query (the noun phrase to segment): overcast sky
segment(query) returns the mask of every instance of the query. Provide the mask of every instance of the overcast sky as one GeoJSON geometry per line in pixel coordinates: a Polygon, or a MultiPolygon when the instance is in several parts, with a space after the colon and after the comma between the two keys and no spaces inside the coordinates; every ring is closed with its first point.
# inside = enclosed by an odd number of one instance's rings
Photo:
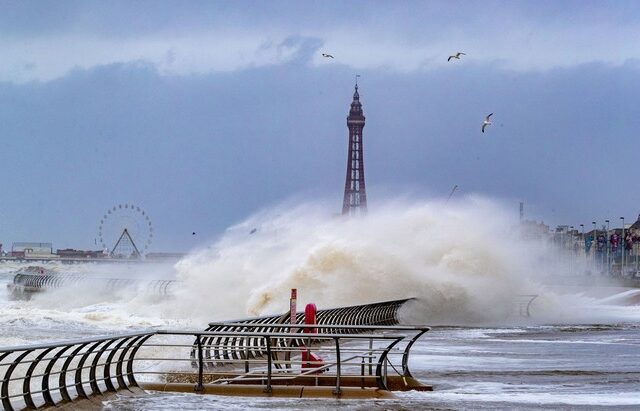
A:
{"type": "Polygon", "coordinates": [[[594,220],[634,220],[640,211],[639,174],[640,124],[640,3],[572,1],[319,2],[13,1],[0,4],[0,240],[8,249],[12,241],[51,241],[55,247],[93,248],[102,216],[112,205],[132,203],[144,208],[155,224],[153,251],[184,250],[214,238],[226,228],[260,209],[282,202],[322,199],[340,211],[346,161],[347,117],[355,73],[360,74],[360,93],[367,122],[364,131],[365,169],[370,209],[391,196],[446,197],[455,183],[461,196],[478,193],[510,203],[525,202],[527,216],[553,224],[588,225],[594,220]],[[483,117],[492,111],[494,123],[484,135],[479,131],[483,117]],[[447,62],[448,55],[459,50],[468,54],[459,60],[447,62]],[[334,54],[335,59],[323,59],[322,52],[334,54]]]}

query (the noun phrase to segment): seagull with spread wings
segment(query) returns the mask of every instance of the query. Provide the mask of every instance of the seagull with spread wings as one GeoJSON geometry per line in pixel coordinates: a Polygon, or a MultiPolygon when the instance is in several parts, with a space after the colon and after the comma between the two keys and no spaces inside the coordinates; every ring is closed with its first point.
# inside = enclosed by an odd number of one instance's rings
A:
{"type": "Polygon", "coordinates": [[[485,127],[492,124],[491,120],[490,122],[490,117],[494,114],[492,113],[490,113],[490,114],[486,116],[483,122],[482,127],[482,133],[486,132],[485,131],[485,127]]]}
{"type": "Polygon", "coordinates": [[[454,55],[451,55],[449,56],[447,61],[449,61],[453,58],[454,59],[460,59],[461,54],[462,55],[466,55],[466,54],[462,52],[458,52],[454,55]]]}
{"type": "Polygon", "coordinates": [[[330,54],[322,53],[322,56],[326,58],[329,58],[334,59],[334,56],[330,54]]]}

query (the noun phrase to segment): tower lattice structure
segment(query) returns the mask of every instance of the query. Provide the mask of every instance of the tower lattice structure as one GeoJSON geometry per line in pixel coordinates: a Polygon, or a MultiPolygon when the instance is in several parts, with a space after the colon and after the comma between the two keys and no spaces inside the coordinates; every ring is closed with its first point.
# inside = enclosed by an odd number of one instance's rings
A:
{"type": "Polygon", "coordinates": [[[346,177],[344,193],[342,215],[348,214],[352,215],[360,213],[364,214],[367,210],[367,200],[365,187],[364,166],[362,137],[365,121],[358,91],[357,82],[347,121],[347,125],[349,132],[349,140],[346,177]]]}

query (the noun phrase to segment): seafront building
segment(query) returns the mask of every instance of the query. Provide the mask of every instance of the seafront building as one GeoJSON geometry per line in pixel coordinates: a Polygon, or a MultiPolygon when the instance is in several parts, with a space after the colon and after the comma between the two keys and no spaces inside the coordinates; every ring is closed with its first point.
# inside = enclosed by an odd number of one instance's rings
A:
{"type": "Polygon", "coordinates": [[[565,225],[560,225],[553,229],[543,223],[530,220],[521,220],[520,229],[523,238],[541,240],[545,241],[573,261],[581,260],[590,272],[593,271],[615,276],[634,277],[640,277],[640,214],[637,220],[631,224],[626,224],[619,228],[611,228],[606,224],[599,227],[594,223],[590,230],[586,230],[584,225],[577,227],[565,225]]]}
{"type": "MultiPolygon", "coordinates": [[[[49,261],[72,262],[85,262],[89,261],[96,262],[133,261],[140,261],[140,258],[111,256],[107,250],[80,250],[71,248],[61,249],[57,249],[54,253],[52,243],[46,242],[14,242],[10,251],[5,251],[0,246],[0,261],[27,261],[40,262],[49,261]]],[[[148,262],[165,262],[176,261],[185,256],[185,253],[173,252],[154,252],[143,255],[143,259],[148,262]]]]}

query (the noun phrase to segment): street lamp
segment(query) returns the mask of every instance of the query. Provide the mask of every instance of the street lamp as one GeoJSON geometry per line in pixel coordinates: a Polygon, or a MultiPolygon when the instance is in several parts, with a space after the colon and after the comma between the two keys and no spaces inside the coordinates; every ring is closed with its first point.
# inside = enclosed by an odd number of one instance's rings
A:
{"type": "Polygon", "coordinates": [[[622,221],[622,250],[621,269],[621,275],[625,276],[624,275],[625,255],[625,245],[626,247],[625,240],[625,230],[624,217],[619,217],[622,221]]]}
{"type": "Polygon", "coordinates": [[[596,232],[597,232],[597,228],[596,221],[592,222],[594,228],[593,233],[591,245],[591,249],[593,250],[593,260],[596,267],[597,269],[597,259],[596,255],[597,241],[596,242],[597,237],[596,232]]]}
{"type": "Polygon", "coordinates": [[[569,235],[570,247],[573,252],[574,246],[574,236],[573,232],[574,230],[574,226],[570,226],[569,228],[569,232],[570,236],[569,235]]]}
{"type": "Polygon", "coordinates": [[[576,256],[575,241],[575,237],[573,232],[574,230],[574,226],[570,226],[570,234],[569,238],[570,244],[569,243],[570,251],[569,249],[570,257],[570,266],[569,268],[572,275],[574,273],[574,269],[576,256]]]}
{"type": "Polygon", "coordinates": [[[610,270],[609,250],[610,245],[609,242],[609,234],[610,220],[605,220],[605,221],[607,225],[606,230],[605,242],[606,252],[607,273],[608,275],[610,270]]]}
{"type": "Polygon", "coordinates": [[[582,248],[584,252],[585,256],[585,260],[586,258],[586,243],[585,239],[584,224],[580,224],[582,235],[582,248]]]}
{"type": "Polygon", "coordinates": [[[569,247],[572,251],[573,247],[573,226],[569,226],[568,232],[569,236],[569,247]]]}

